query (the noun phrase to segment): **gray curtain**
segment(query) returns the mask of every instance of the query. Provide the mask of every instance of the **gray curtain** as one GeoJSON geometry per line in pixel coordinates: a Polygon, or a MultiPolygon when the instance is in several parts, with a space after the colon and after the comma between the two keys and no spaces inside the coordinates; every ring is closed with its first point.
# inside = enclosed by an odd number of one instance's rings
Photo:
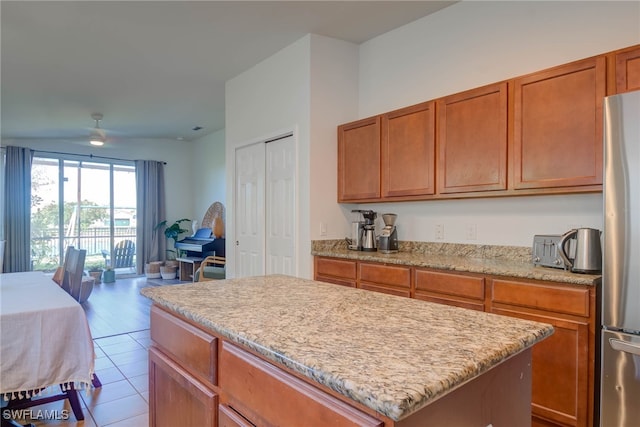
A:
{"type": "Polygon", "coordinates": [[[33,153],[30,149],[21,147],[7,146],[6,149],[4,201],[4,235],[6,240],[4,258],[4,272],[19,272],[31,270],[31,245],[30,226],[31,204],[31,168],[33,153]]]}
{"type": "Polygon", "coordinates": [[[163,162],[135,160],[136,172],[137,214],[137,237],[136,260],[138,274],[144,273],[144,265],[151,261],[159,261],[164,259],[166,251],[166,239],[162,233],[154,229],[157,224],[166,219],[165,200],[164,167],[163,162]]]}

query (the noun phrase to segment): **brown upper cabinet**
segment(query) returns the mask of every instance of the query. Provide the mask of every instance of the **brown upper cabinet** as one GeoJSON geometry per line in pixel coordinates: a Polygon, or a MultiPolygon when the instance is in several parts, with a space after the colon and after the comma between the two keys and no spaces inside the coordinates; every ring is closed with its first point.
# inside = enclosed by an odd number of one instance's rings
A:
{"type": "Polygon", "coordinates": [[[629,49],[625,49],[615,53],[615,65],[616,93],[622,93],[640,89],[640,47],[636,47],[629,49]]]}
{"type": "Polygon", "coordinates": [[[593,192],[602,191],[603,100],[606,95],[640,89],[640,45],[637,45],[419,104],[338,126],[338,202],[369,202],[593,192]]]}
{"type": "Polygon", "coordinates": [[[497,190],[507,190],[507,82],[475,89],[440,99],[437,104],[438,114],[438,193],[452,193],[497,190]]]}
{"type": "Polygon", "coordinates": [[[602,184],[602,111],[603,99],[606,93],[606,61],[603,55],[532,74],[516,79],[514,83],[514,119],[513,158],[514,189],[570,187],[602,184]]]}
{"type": "Polygon", "coordinates": [[[435,176],[434,165],[435,141],[434,132],[435,108],[433,102],[427,102],[377,116],[338,126],[338,198],[339,202],[370,201],[400,197],[409,198],[435,194],[435,176]]]}
{"type": "Polygon", "coordinates": [[[381,137],[382,151],[382,197],[432,195],[435,191],[435,175],[434,168],[435,136],[434,123],[435,111],[433,102],[427,102],[384,114],[382,118],[382,133],[381,137]]]}
{"type": "Polygon", "coordinates": [[[341,202],[379,199],[381,194],[380,185],[380,116],[364,119],[344,125],[338,126],[338,201],[341,202]]]}

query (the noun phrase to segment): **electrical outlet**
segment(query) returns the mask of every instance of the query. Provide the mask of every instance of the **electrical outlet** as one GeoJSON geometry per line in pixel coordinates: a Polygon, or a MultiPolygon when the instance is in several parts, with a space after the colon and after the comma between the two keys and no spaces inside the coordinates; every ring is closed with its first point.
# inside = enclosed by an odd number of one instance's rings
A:
{"type": "Polygon", "coordinates": [[[327,234],[327,223],[321,222],[320,225],[320,236],[326,236],[327,234]]]}
{"type": "Polygon", "coordinates": [[[476,240],[477,238],[477,228],[476,224],[467,224],[466,226],[466,230],[465,234],[466,236],[466,240],[476,240]]]}
{"type": "Polygon", "coordinates": [[[435,229],[435,239],[438,240],[443,240],[444,238],[444,225],[442,224],[436,224],[435,229]]]}

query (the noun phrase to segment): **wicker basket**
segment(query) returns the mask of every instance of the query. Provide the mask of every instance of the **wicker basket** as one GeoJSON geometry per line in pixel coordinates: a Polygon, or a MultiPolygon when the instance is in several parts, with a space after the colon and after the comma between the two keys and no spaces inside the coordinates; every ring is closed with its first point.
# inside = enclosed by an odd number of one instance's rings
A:
{"type": "Polygon", "coordinates": [[[155,262],[151,262],[147,264],[145,264],[145,274],[147,278],[160,278],[161,276],[160,271],[160,267],[162,263],[163,262],[156,261],[155,262]]]}
{"type": "Polygon", "coordinates": [[[165,265],[160,267],[160,272],[162,279],[174,279],[176,278],[177,266],[169,265],[165,265]]]}
{"type": "Polygon", "coordinates": [[[164,266],[169,267],[173,267],[177,269],[179,266],[179,262],[176,260],[167,260],[166,262],[165,260],[164,266]]]}

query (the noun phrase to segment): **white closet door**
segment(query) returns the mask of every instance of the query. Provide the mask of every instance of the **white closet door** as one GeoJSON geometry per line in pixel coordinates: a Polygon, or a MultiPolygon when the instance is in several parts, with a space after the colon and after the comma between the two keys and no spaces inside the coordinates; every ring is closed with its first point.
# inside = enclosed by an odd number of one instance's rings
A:
{"type": "Polygon", "coordinates": [[[293,136],[286,137],[236,149],[236,228],[235,277],[242,277],[267,274],[279,274],[296,275],[295,236],[296,224],[296,158],[295,145],[293,136]]]}
{"type": "Polygon", "coordinates": [[[235,214],[236,226],[235,277],[244,277],[264,274],[265,246],[264,210],[265,206],[265,143],[261,143],[239,148],[236,152],[236,210],[235,214]]]}
{"type": "Polygon", "coordinates": [[[295,207],[296,157],[294,139],[293,135],[266,143],[266,274],[279,274],[296,275],[295,238],[296,222],[295,207]]]}

